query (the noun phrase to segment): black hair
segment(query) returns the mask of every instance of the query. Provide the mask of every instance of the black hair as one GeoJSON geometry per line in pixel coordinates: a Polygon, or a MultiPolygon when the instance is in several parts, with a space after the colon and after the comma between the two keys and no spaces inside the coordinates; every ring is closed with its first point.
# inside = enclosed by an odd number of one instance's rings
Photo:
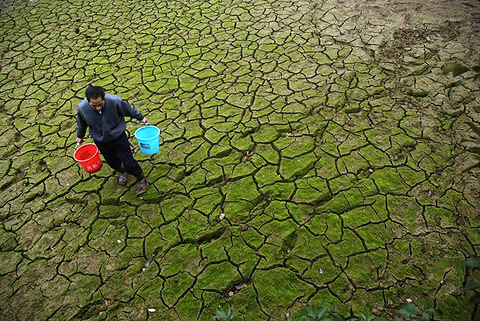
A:
{"type": "Polygon", "coordinates": [[[96,98],[101,97],[103,101],[105,97],[105,89],[99,86],[95,86],[89,85],[85,92],[86,98],[89,102],[91,98],[96,98]]]}

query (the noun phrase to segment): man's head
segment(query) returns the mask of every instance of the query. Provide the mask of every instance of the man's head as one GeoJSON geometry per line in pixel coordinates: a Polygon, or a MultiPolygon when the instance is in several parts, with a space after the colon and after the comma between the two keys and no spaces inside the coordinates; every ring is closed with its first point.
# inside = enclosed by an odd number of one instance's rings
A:
{"type": "Polygon", "coordinates": [[[85,92],[86,96],[86,98],[88,101],[91,107],[98,111],[102,109],[104,105],[105,91],[102,87],[89,85],[85,92]]]}

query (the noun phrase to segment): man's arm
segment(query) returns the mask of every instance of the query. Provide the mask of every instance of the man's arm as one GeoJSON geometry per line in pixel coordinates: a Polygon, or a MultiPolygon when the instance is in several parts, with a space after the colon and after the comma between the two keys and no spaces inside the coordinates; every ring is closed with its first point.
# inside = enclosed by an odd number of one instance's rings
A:
{"type": "Polygon", "coordinates": [[[87,127],[87,124],[78,111],[77,114],[77,143],[79,143],[83,142],[83,139],[85,135],[87,127]]]}
{"type": "Polygon", "coordinates": [[[145,118],[142,114],[142,113],[122,99],[120,103],[120,109],[123,116],[129,116],[133,118],[135,118],[143,123],[145,123],[147,122],[145,118]]]}

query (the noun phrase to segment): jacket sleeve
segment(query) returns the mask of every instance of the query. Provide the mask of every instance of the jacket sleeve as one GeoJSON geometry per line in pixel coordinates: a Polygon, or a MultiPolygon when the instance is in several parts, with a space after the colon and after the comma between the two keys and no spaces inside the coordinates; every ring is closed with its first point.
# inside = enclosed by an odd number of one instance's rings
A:
{"type": "Polygon", "coordinates": [[[87,124],[81,115],[80,112],[77,111],[77,137],[83,139],[85,136],[86,131],[87,127],[87,124]]]}
{"type": "Polygon", "coordinates": [[[126,102],[122,99],[120,103],[120,111],[123,116],[129,116],[138,120],[142,120],[144,117],[138,110],[126,102]]]}

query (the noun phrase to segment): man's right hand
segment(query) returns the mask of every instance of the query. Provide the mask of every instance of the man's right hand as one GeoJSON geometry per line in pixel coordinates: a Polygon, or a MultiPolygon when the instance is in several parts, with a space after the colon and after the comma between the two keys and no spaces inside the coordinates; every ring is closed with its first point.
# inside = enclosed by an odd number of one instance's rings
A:
{"type": "Polygon", "coordinates": [[[83,138],[77,138],[76,141],[77,144],[81,144],[84,140],[83,138]]]}

